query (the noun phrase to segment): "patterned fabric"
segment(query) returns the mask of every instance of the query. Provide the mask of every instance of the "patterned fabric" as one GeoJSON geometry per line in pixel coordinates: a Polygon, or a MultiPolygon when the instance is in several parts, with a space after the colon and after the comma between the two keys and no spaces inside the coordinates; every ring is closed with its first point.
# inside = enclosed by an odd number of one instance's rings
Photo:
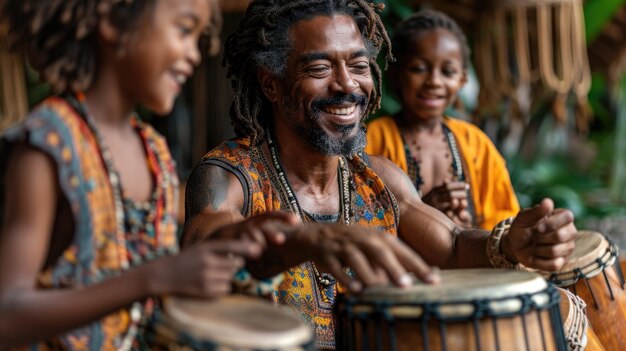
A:
{"type": "MultiPolygon", "coordinates": [[[[452,132],[456,140],[464,168],[464,173],[470,186],[471,198],[475,215],[474,222],[478,227],[489,230],[500,221],[516,214],[521,210],[511,183],[505,161],[491,141],[478,127],[463,121],[446,117],[443,122],[452,132]]],[[[365,149],[367,153],[386,157],[400,167],[406,174],[409,170],[404,143],[399,129],[393,117],[382,117],[371,121],[368,125],[367,135],[368,143],[365,149]]]]}
{"type": "MultiPolygon", "coordinates": [[[[117,276],[123,271],[157,257],[174,253],[178,250],[176,235],[178,202],[178,182],[173,161],[168,150],[165,140],[150,127],[137,120],[131,121],[144,143],[149,167],[155,180],[155,191],[149,203],[139,204],[125,198],[123,208],[116,208],[111,185],[96,139],[75,105],[71,104],[72,99],[50,98],[37,107],[22,123],[8,130],[3,137],[3,150],[7,150],[7,146],[16,142],[26,143],[48,154],[55,161],[61,190],[71,207],[75,230],[72,243],[60,256],[50,269],[40,273],[38,283],[40,289],[76,288],[95,284],[109,278],[117,276]],[[116,211],[124,211],[124,228],[117,228],[116,211]]],[[[29,350],[118,350],[131,326],[130,309],[122,309],[92,324],[66,334],[56,339],[31,346],[29,350]]],[[[143,320],[148,320],[152,303],[145,300],[141,309],[143,320]]],[[[135,339],[134,347],[140,347],[135,339]]]]}
{"type": "MultiPolygon", "coordinates": [[[[260,146],[250,145],[250,139],[243,138],[225,142],[205,155],[200,163],[216,165],[232,172],[241,180],[247,200],[244,206],[244,216],[250,216],[289,208],[288,204],[284,203],[277,189],[279,189],[277,175],[260,146]]],[[[316,330],[317,347],[321,349],[335,349],[334,335],[335,325],[333,310],[336,294],[338,289],[337,284],[333,284],[321,291],[317,283],[311,263],[306,263],[289,270],[283,274],[283,280],[273,295],[273,301],[289,306],[316,330]]],[[[355,156],[349,160],[351,190],[353,194],[351,214],[351,221],[357,225],[371,227],[397,235],[397,225],[399,218],[397,205],[393,196],[380,179],[359,157],[355,156]]]]}

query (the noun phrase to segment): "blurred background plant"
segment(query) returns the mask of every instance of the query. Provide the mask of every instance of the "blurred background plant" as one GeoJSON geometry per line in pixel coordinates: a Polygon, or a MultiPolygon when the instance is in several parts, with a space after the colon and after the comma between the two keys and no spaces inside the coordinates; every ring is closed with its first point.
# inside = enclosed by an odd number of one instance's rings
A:
{"type": "MultiPolygon", "coordinates": [[[[616,72],[594,72],[590,91],[588,95],[592,118],[587,131],[581,133],[571,121],[559,123],[554,118],[550,99],[535,101],[529,113],[519,141],[511,146],[508,110],[503,110],[501,115],[484,118],[473,118],[492,138],[507,160],[513,184],[523,208],[530,206],[545,197],[552,197],[558,206],[568,208],[574,212],[579,227],[590,226],[599,229],[625,231],[626,219],[626,76],[623,70],[616,72]]],[[[585,39],[589,47],[604,31],[617,36],[626,44],[626,28],[610,28],[616,16],[620,19],[626,14],[626,0],[587,0],[584,5],[585,19],[585,39]]],[[[385,0],[386,8],[382,15],[391,34],[396,23],[409,16],[416,10],[425,5],[423,1],[385,0]]],[[[477,112],[476,75],[471,71],[469,91],[462,91],[461,96],[470,116],[477,112]]],[[[378,116],[398,112],[400,106],[395,97],[386,89],[383,98],[383,107],[378,116]]],[[[567,111],[573,113],[575,102],[570,97],[566,104],[567,111]]],[[[474,39],[470,30],[467,37],[471,43],[474,39]]],[[[459,115],[459,111],[449,111],[454,115],[459,115]]],[[[436,2],[433,7],[438,8],[436,2]]]]}

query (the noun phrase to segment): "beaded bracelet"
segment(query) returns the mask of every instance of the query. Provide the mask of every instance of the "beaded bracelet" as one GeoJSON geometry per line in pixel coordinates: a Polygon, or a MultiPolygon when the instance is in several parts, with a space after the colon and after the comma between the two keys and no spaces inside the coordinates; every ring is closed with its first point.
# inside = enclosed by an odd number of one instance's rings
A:
{"type": "Polygon", "coordinates": [[[494,228],[488,238],[487,243],[487,256],[491,265],[495,268],[520,269],[524,269],[523,265],[519,263],[513,263],[502,253],[500,245],[502,236],[509,231],[511,225],[515,217],[510,217],[498,223],[494,228]]]}
{"type": "Polygon", "coordinates": [[[243,268],[235,274],[233,282],[233,291],[236,293],[257,296],[264,297],[268,297],[275,292],[283,279],[283,273],[279,274],[273,277],[259,280],[253,277],[247,269],[243,268]]]}

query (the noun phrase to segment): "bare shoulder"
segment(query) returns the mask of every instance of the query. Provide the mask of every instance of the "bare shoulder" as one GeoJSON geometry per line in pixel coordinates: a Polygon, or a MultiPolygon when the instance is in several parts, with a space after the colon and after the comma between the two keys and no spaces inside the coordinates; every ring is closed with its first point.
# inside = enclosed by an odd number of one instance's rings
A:
{"type": "Polygon", "coordinates": [[[187,181],[185,202],[187,219],[201,212],[212,212],[224,210],[241,212],[244,204],[244,189],[238,177],[230,171],[217,165],[200,163],[194,168],[187,181]]]}
{"type": "Polygon", "coordinates": [[[391,161],[381,156],[369,155],[371,167],[378,176],[382,179],[385,184],[400,202],[404,200],[415,201],[421,202],[418,192],[408,176],[395,164],[391,161]]]}

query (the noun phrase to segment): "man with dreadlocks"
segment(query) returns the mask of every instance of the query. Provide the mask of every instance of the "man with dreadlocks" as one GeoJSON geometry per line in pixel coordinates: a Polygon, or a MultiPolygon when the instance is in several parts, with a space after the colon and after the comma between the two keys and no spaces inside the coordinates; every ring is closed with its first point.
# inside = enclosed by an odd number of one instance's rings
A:
{"type": "Polygon", "coordinates": [[[363,119],[378,106],[380,99],[380,71],[375,60],[379,51],[384,50],[390,59],[389,41],[373,2],[361,0],[255,0],[250,5],[237,31],[227,39],[225,57],[236,96],[230,114],[239,138],[224,143],[208,153],[191,173],[187,188],[187,243],[203,238],[203,234],[194,230],[219,218],[223,222],[277,210],[295,213],[304,224],[295,229],[285,230],[286,240],[280,245],[270,244],[260,260],[247,262],[251,275],[262,278],[284,271],[282,281],[272,295],[274,300],[291,307],[316,328],[318,347],[334,349],[334,324],[332,310],[336,294],[343,287],[359,291],[363,286],[392,282],[401,285],[410,284],[407,271],[428,282],[437,282],[436,270],[426,266],[416,252],[430,264],[446,268],[525,265],[548,270],[562,266],[573,249],[574,230],[570,211],[555,210],[550,199],[520,213],[514,221],[500,224],[492,237],[479,230],[463,230],[440,212],[422,203],[411,181],[400,169],[385,159],[358,155],[365,142],[363,119]],[[411,252],[400,242],[408,243],[411,252]]]}

